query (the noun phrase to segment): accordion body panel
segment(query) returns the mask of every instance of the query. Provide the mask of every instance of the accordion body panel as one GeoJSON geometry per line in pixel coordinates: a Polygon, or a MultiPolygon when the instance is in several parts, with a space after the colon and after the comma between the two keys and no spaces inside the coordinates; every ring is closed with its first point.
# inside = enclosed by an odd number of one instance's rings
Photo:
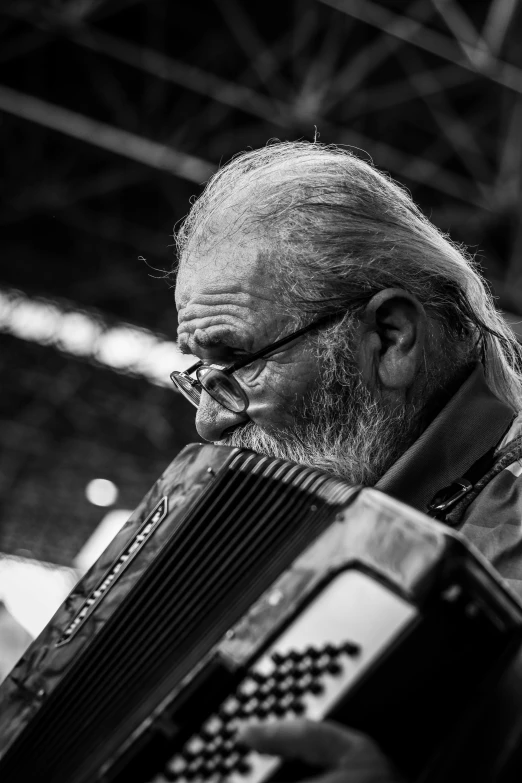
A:
{"type": "Polygon", "coordinates": [[[246,760],[233,749],[216,761],[201,745],[211,726],[233,727],[273,705],[274,714],[304,714],[318,718],[330,716],[373,734],[402,769],[415,775],[443,745],[450,726],[470,709],[478,686],[497,676],[517,644],[522,624],[522,610],[485,561],[458,536],[413,510],[374,490],[360,490],[321,472],[243,450],[193,444],[182,451],[151,490],[99,560],[82,579],[0,688],[0,779],[5,783],[20,781],[84,783],[92,781],[207,780],[213,764],[225,781],[261,781],[277,775],[278,761],[252,755],[246,760]],[[416,712],[427,702],[430,712],[421,730],[416,712]],[[411,714],[402,724],[395,719],[399,704],[411,714]],[[208,761],[205,774],[197,774],[203,755],[208,761]],[[451,699],[450,719],[441,721],[451,699]]]}

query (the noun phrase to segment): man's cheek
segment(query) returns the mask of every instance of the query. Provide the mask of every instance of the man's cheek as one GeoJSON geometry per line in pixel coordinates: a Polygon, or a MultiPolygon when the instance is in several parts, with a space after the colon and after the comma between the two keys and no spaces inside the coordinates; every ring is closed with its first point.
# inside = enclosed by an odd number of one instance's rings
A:
{"type": "Polygon", "coordinates": [[[283,380],[278,374],[272,373],[271,375],[263,379],[263,384],[254,392],[249,394],[251,405],[248,413],[253,421],[266,431],[275,432],[283,426],[291,425],[293,419],[292,412],[294,408],[294,401],[301,396],[299,392],[293,389],[291,384],[283,380]]]}
{"type": "Polygon", "coordinates": [[[315,366],[309,363],[300,362],[292,365],[286,365],[282,367],[277,366],[273,368],[266,381],[266,388],[269,389],[275,400],[277,398],[279,402],[295,408],[296,401],[303,400],[321,385],[320,377],[315,366]]]}

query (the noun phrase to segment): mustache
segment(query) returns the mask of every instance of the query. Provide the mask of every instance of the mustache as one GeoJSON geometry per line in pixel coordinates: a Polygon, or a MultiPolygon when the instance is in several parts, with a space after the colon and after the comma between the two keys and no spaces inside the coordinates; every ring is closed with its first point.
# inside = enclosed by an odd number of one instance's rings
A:
{"type": "Polygon", "coordinates": [[[224,445],[249,449],[268,456],[295,462],[328,472],[353,484],[373,486],[386,471],[418,436],[419,420],[412,405],[389,411],[370,395],[369,391],[356,381],[351,389],[324,388],[307,403],[303,404],[301,415],[297,416],[292,426],[283,429],[267,431],[254,422],[248,422],[219,443],[224,445]]]}
{"type": "Polygon", "coordinates": [[[232,447],[246,448],[268,456],[305,464],[307,447],[296,432],[291,430],[276,430],[273,434],[268,432],[253,422],[248,422],[225,439],[219,441],[217,445],[224,445],[232,447]]]}

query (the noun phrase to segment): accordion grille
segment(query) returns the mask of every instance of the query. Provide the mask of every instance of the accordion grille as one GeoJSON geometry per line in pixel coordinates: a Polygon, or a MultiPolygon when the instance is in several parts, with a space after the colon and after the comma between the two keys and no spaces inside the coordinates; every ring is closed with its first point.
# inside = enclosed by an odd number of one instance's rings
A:
{"type": "Polygon", "coordinates": [[[330,522],[338,507],[353,496],[353,488],[320,472],[246,452],[238,452],[188,511],[184,520],[110,618],[80,656],[0,763],[2,781],[38,779],[73,783],[96,779],[96,770],[102,766],[104,758],[142,722],[157,703],[177,685],[290,563],[330,522]]]}

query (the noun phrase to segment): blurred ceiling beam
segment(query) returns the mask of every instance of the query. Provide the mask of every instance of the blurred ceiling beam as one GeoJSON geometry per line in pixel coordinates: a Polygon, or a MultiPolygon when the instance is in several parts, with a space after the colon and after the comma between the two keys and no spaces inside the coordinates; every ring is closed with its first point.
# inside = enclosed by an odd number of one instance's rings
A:
{"type": "MultiPolygon", "coordinates": [[[[301,102],[306,106],[310,107],[320,116],[325,114],[326,99],[331,95],[331,87],[337,75],[338,67],[337,62],[344,52],[345,46],[342,25],[331,25],[324,32],[321,43],[314,55],[309,57],[309,60],[302,72],[299,89],[294,98],[294,107],[301,102]]],[[[372,61],[371,53],[368,59],[372,61]]]]}
{"type": "Polygon", "coordinates": [[[501,50],[507,31],[512,20],[515,9],[519,0],[492,0],[482,31],[482,37],[486,42],[491,52],[496,56],[501,50]]]}
{"type": "Polygon", "coordinates": [[[84,200],[103,197],[116,191],[122,190],[143,181],[145,173],[141,167],[129,167],[125,168],[105,171],[97,175],[76,184],[61,178],[46,180],[20,191],[17,197],[11,197],[7,204],[7,210],[0,217],[0,226],[7,226],[24,219],[31,214],[56,210],[62,210],[84,200]]]}
{"type": "MultiPolygon", "coordinates": [[[[187,368],[192,362],[194,357],[183,356],[176,343],[161,334],[125,321],[108,320],[100,311],[77,306],[71,301],[29,296],[20,290],[0,287],[0,334],[4,333],[27,342],[35,343],[57,351],[67,356],[101,366],[113,372],[143,378],[152,384],[175,390],[169,378],[171,364],[176,362],[187,368]]],[[[43,396],[40,384],[30,386],[32,396],[38,401],[43,396]]],[[[157,270],[160,278],[166,281],[170,273],[165,270],[157,270]]]]}
{"type": "Polygon", "coordinates": [[[415,18],[399,16],[389,28],[381,29],[382,35],[353,54],[346,66],[339,71],[331,86],[332,99],[325,104],[329,110],[345,98],[347,94],[353,92],[364,83],[364,80],[398,49],[415,34],[422,26],[423,21],[432,14],[432,7],[424,0],[419,0],[408,7],[409,14],[415,14],[415,18]],[[393,25],[397,29],[392,29],[393,25]]]}
{"type": "Polygon", "coordinates": [[[260,82],[272,93],[277,92],[280,98],[284,98],[289,89],[289,85],[279,72],[281,64],[272,46],[266,43],[252,22],[251,18],[245,10],[244,5],[236,0],[215,0],[216,5],[227,24],[229,29],[238,45],[247,57],[260,82]]]}
{"type": "Polygon", "coordinates": [[[27,94],[0,85],[0,110],[60,132],[118,155],[126,157],[150,167],[199,184],[207,180],[216,169],[214,165],[198,157],[181,152],[160,143],[98,121],[86,116],[27,94]]]}
{"type": "Polygon", "coordinates": [[[509,89],[522,94],[522,69],[489,55],[485,56],[484,51],[478,48],[466,48],[467,58],[462,56],[458,40],[454,41],[447,36],[422,26],[415,19],[395,13],[369,0],[362,2],[351,0],[318,0],[324,4],[353,17],[382,31],[398,37],[410,44],[436,55],[478,75],[493,81],[509,89]],[[415,38],[410,34],[409,25],[401,28],[397,23],[401,18],[415,27],[415,38]]]}
{"type": "Polygon", "coordinates": [[[492,181],[493,173],[480,147],[468,118],[467,122],[455,112],[444,91],[438,92],[436,99],[432,97],[437,84],[437,79],[433,72],[428,70],[422,70],[422,62],[417,51],[409,51],[405,61],[408,67],[409,75],[408,79],[416,91],[418,97],[422,99],[431,115],[467,170],[482,195],[486,198],[491,197],[491,189],[486,187],[483,183],[492,181]]]}
{"type": "Polygon", "coordinates": [[[186,88],[237,109],[241,110],[267,121],[274,121],[274,114],[282,109],[272,99],[264,97],[248,87],[221,78],[198,67],[174,59],[152,49],[137,45],[83,25],[80,29],[71,29],[71,39],[78,44],[150,74],[155,77],[186,88]]]}
{"type": "Polygon", "coordinates": [[[343,116],[345,121],[364,114],[366,116],[375,112],[380,112],[384,109],[398,106],[403,103],[410,102],[417,95],[427,101],[430,97],[447,92],[451,88],[468,84],[474,80],[475,76],[468,71],[464,71],[452,64],[445,65],[438,69],[427,68],[418,70],[416,74],[416,85],[413,85],[410,77],[405,77],[382,86],[370,87],[363,92],[356,92],[350,96],[350,103],[343,116]]]}
{"type": "Polygon", "coordinates": [[[482,62],[492,58],[492,53],[488,45],[467,14],[461,6],[452,0],[431,0],[434,6],[459,45],[463,53],[476,67],[480,68],[482,62]]]}
{"type": "Polygon", "coordinates": [[[498,140],[498,158],[499,162],[497,175],[494,185],[497,208],[498,212],[504,212],[515,206],[514,214],[520,222],[520,202],[522,187],[522,96],[511,106],[511,115],[506,116],[505,131],[498,140]]]}
{"type": "MultiPolygon", "coordinates": [[[[218,101],[285,128],[294,118],[294,108],[291,104],[283,105],[266,98],[253,90],[233,82],[228,82],[198,68],[181,63],[155,51],[121,40],[110,35],[84,27],[80,31],[74,31],[73,41],[119,60],[130,66],[147,72],[159,78],[168,80],[218,101]]],[[[488,209],[489,191],[484,187],[481,197],[468,196],[469,184],[463,178],[444,172],[441,167],[408,155],[408,163],[413,165],[411,169],[411,179],[425,183],[425,171],[429,170],[431,186],[447,194],[458,197],[484,209],[488,209]]],[[[349,144],[374,149],[381,165],[399,171],[397,160],[405,161],[405,156],[398,150],[382,142],[376,142],[350,130],[349,144]]],[[[321,115],[314,120],[326,126],[321,115]]],[[[346,132],[339,128],[334,131],[346,137],[346,132]]]]}

